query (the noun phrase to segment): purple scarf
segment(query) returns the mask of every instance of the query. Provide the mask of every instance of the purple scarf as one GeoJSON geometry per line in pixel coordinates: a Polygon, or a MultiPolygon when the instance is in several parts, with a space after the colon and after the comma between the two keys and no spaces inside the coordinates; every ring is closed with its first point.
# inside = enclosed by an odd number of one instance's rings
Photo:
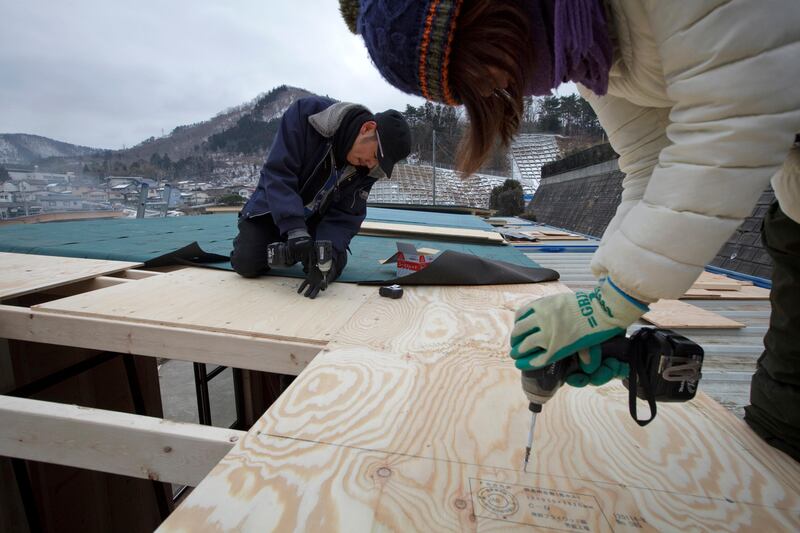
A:
{"type": "Polygon", "coordinates": [[[535,66],[532,78],[528,83],[526,94],[545,95],[563,82],[570,81],[581,83],[600,96],[606,94],[608,86],[608,75],[611,65],[612,47],[605,18],[602,0],[530,0],[528,4],[530,27],[535,56],[535,66]]]}

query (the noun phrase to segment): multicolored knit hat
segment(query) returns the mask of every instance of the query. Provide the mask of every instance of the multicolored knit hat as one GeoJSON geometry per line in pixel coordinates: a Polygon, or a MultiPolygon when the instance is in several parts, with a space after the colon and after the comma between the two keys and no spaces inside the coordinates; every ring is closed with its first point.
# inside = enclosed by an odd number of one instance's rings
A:
{"type": "Polygon", "coordinates": [[[463,0],[340,0],[340,9],[351,32],[361,35],[372,59],[381,74],[389,83],[405,92],[450,105],[457,105],[461,102],[449,84],[449,66],[454,35],[458,16],[463,0]]]}

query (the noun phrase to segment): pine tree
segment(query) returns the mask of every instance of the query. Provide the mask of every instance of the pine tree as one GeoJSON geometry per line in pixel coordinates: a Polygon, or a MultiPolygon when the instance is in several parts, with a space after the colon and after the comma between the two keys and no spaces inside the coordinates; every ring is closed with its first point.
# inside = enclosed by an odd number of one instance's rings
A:
{"type": "Polygon", "coordinates": [[[524,208],[523,190],[521,184],[516,180],[508,179],[500,186],[494,187],[491,192],[490,201],[490,209],[496,210],[498,216],[515,216],[523,212],[524,208]]]}

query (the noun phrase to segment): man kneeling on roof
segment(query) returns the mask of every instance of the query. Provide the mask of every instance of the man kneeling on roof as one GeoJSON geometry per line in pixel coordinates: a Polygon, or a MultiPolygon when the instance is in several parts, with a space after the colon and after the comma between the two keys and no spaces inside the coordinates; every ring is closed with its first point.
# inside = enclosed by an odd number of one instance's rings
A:
{"type": "Polygon", "coordinates": [[[341,273],[347,262],[347,252],[350,241],[358,232],[366,216],[367,200],[372,185],[380,178],[390,177],[394,164],[409,154],[411,141],[409,128],[399,111],[391,110],[373,115],[365,106],[319,97],[307,97],[299,100],[290,106],[282,117],[280,127],[260,173],[260,179],[255,191],[239,214],[238,235],[234,240],[231,263],[235,271],[244,277],[256,277],[269,271],[267,246],[278,241],[286,243],[286,256],[302,263],[307,277],[297,290],[312,299],[341,273]],[[332,246],[332,267],[326,274],[319,269],[314,242],[329,241],[332,246]]]}

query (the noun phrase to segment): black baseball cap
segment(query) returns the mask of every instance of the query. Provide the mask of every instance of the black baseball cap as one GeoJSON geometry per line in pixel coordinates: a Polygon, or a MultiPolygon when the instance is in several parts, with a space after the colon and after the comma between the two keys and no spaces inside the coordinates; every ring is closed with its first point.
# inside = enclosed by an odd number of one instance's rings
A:
{"type": "Polygon", "coordinates": [[[375,121],[377,125],[378,143],[378,153],[379,165],[387,177],[391,177],[393,167],[399,161],[404,159],[409,155],[411,148],[411,133],[408,125],[400,112],[390,109],[375,115],[375,121]]]}

